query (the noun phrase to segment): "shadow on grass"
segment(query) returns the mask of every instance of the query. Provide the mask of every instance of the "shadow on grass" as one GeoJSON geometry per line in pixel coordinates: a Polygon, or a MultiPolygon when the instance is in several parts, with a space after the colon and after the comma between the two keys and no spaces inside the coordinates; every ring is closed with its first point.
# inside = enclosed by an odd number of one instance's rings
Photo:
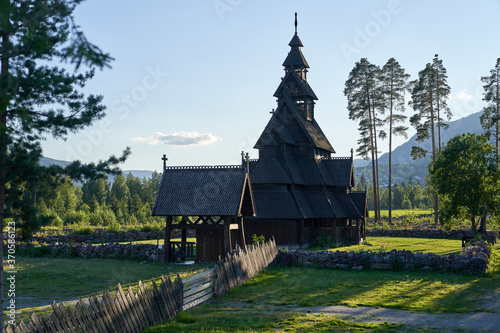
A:
{"type": "Polygon", "coordinates": [[[345,271],[299,267],[286,268],[282,267],[276,267],[261,274],[240,287],[231,291],[226,296],[228,300],[256,304],[264,304],[280,306],[298,306],[302,307],[336,305],[384,307],[415,311],[423,311],[435,313],[458,312],[467,312],[476,311],[473,295],[477,293],[484,294],[488,291],[477,287],[485,277],[459,274],[415,271],[411,272],[377,271],[345,271]]]}

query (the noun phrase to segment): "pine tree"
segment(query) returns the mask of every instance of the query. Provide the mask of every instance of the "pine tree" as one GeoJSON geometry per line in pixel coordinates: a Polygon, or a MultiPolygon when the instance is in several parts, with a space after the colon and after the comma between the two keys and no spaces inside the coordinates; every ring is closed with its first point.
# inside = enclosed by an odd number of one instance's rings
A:
{"type": "MultiPolygon", "coordinates": [[[[451,119],[451,112],[447,105],[447,100],[450,93],[450,88],[447,83],[446,69],[442,66],[442,61],[438,59],[436,54],[432,64],[428,63],[424,70],[420,71],[418,80],[412,82],[413,89],[411,94],[412,99],[408,104],[417,112],[410,119],[411,124],[417,129],[417,141],[422,142],[430,138],[431,142],[432,164],[434,164],[441,148],[440,130],[447,127],[442,118],[442,114],[446,116],[448,120],[451,119]],[[436,148],[436,139],[438,146],[436,148]],[[436,127],[438,132],[436,135],[436,127]]],[[[413,159],[425,157],[429,151],[419,146],[413,146],[411,153],[413,159]]],[[[434,194],[434,221],[437,226],[438,221],[438,206],[439,206],[437,194],[434,194]]]]}
{"type": "Polygon", "coordinates": [[[375,221],[379,220],[380,216],[378,170],[377,128],[382,122],[377,112],[380,108],[380,102],[381,94],[379,82],[380,71],[379,67],[370,63],[366,58],[362,58],[355,66],[350,73],[348,79],[345,84],[344,94],[347,96],[348,102],[349,119],[359,121],[359,129],[361,137],[358,141],[359,146],[356,150],[359,156],[369,160],[371,155],[372,162],[375,221]]]}
{"type": "MultiPolygon", "coordinates": [[[[408,82],[410,75],[405,73],[405,71],[394,58],[390,58],[382,69],[380,80],[382,84],[383,102],[383,106],[388,112],[387,118],[383,122],[389,126],[388,135],[389,142],[388,161],[388,222],[392,224],[392,193],[391,188],[392,184],[392,135],[403,135],[406,139],[408,127],[401,125],[408,117],[402,114],[405,110],[405,102],[404,95],[409,89],[408,82]]],[[[380,133],[385,136],[384,132],[380,133]]]]}
{"type": "Polygon", "coordinates": [[[483,113],[480,118],[481,125],[485,131],[485,136],[489,139],[493,134],[493,139],[495,143],[497,164],[499,159],[500,119],[500,58],[498,58],[495,67],[490,72],[489,76],[480,77],[483,84],[484,91],[483,100],[489,103],[487,107],[484,108],[483,113]]]}
{"type": "MultiPolygon", "coordinates": [[[[130,151],[126,150],[120,159],[113,156],[108,160],[93,164],[84,165],[77,161],[65,168],[56,166],[43,167],[38,164],[42,151],[40,142],[48,135],[58,138],[63,138],[69,133],[83,129],[104,116],[105,107],[101,104],[102,96],[91,95],[86,96],[79,90],[94,74],[94,68],[102,68],[109,65],[112,58],[88,41],[73,19],[73,11],[82,0],[0,0],[0,52],[1,56],[0,71],[0,226],[3,231],[4,218],[14,219],[8,222],[22,221],[28,229],[39,224],[39,217],[35,205],[29,203],[39,180],[51,176],[67,175],[75,179],[82,179],[86,177],[97,177],[100,172],[118,172],[117,164],[125,160],[130,151]],[[77,70],[83,65],[90,69],[86,72],[68,73],[65,69],[55,66],[61,60],[74,65],[77,70]],[[23,188],[30,188],[28,192],[22,191],[23,188]]],[[[0,283],[3,282],[3,261],[0,270],[0,283]]],[[[0,295],[3,295],[3,283],[0,287],[0,295]]],[[[4,247],[0,246],[0,258],[4,247]]],[[[0,323],[3,328],[3,314],[0,323]]],[[[4,306],[2,296],[0,306],[4,306]]]]}

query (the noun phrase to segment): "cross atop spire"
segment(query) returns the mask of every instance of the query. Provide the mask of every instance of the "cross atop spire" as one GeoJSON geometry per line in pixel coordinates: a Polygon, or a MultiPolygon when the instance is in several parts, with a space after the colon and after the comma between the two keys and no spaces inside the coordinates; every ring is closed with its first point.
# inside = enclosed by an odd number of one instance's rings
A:
{"type": "Polygon", "coordinates": [[[297,28],[298,24],[297,17],[297,12],[295,12],[295,23],[294,21],[295,29],[295,35],[297,35],[297,28]]]}
{"type": "Polygon", "coordinates": [[[166,162],[168,161],[168,157],[167,159],[166,154],[163,154],[162,161],[163,159],[163,169],[165,172],[166,168],[166,162]]]}

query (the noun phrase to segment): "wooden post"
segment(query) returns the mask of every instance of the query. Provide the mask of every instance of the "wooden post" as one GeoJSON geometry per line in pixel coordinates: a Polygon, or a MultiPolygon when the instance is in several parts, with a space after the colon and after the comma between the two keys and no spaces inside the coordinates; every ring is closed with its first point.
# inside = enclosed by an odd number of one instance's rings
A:
{"type": "MultiPolygon", "coordinates": [[[[187,248],[186,244],[187,240],[187,229],[182,229],[181,234],[181,241],[182,243],[181,248],[184,254],[187,254],[187,248]]],[[[182,258],[185,262],[186,257],[182,258]]]]}
{"type": "Polygon", "coordinates": [[[164,240],[163,250],[164,255],[163,262],[166,263],[170,261],[170,250],[171,244],[170,240],[171,240],[172,220],[172,216],[167,216],[166,222],[166,226],[164,240]]]}
{"type": "Polygon", "coordinates": [[[224,216],[224,248],[225,254],[226,254],[231,252],[231,235],[230,228],[231,218],[228,216],[224,216]]]}
{"type": "Polygon", "coordinates": [[[239,237],[239,241],[238,242],[240,246],[240,248],[244,249],[246,252],[246,245],[244,229],[244,222],[243,217],[239,217],[241,218],[238,218],[239,237]]]}
{"type": "Polygon", "coordinates": [[[298,226],[298,243],[299,245],[303,245],[305,243],[304,238],[305,231],[304,228],[304,220],[302,217],[299,221],[298,226]]]}

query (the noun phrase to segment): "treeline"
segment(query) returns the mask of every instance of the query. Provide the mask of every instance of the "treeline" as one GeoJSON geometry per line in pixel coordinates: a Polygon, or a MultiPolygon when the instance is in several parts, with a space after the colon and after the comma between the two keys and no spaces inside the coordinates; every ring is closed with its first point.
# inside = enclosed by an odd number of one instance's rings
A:
{"type": "Polygon", "coordinates": [[[125,225],[136,225],[158,221],[158,219],[151,216],[157,191],[160,185],[161,173],[154,171],[151,178],[144,178],[134,177],[130,172],[126,177],[121,173],[111,182],[104,178],[84,182],[81,187],[76,185],[68,178],[57,181],[56,180],[45,182],[31,195],[34,205],[40,216],[45,216],[49,218],[46,224],[59,227],[66,225],[75,225],[108,226],[116,224],[125,225]]]}
{"type": "MultiPolygon", "coordinates": [[[[433,202],[431,187],[424,188],[418,181],[415,185],[411,177],[406,185],[404,181],[400,185],[396,183],[389,187],[379,187],[380,199],[380,209],[385,210],[389,210],[389,191],[391,191],[392,203],[392,209],[428,209],[432,208],[433,202]]],[[[367,184],[364,176],[362,175],[361,179],[356,186],[356,190],[362,190],[367,189],[367,196],[369,209],[374,211],[375,204],[373,194],[373,184],[367,184]]]]}

